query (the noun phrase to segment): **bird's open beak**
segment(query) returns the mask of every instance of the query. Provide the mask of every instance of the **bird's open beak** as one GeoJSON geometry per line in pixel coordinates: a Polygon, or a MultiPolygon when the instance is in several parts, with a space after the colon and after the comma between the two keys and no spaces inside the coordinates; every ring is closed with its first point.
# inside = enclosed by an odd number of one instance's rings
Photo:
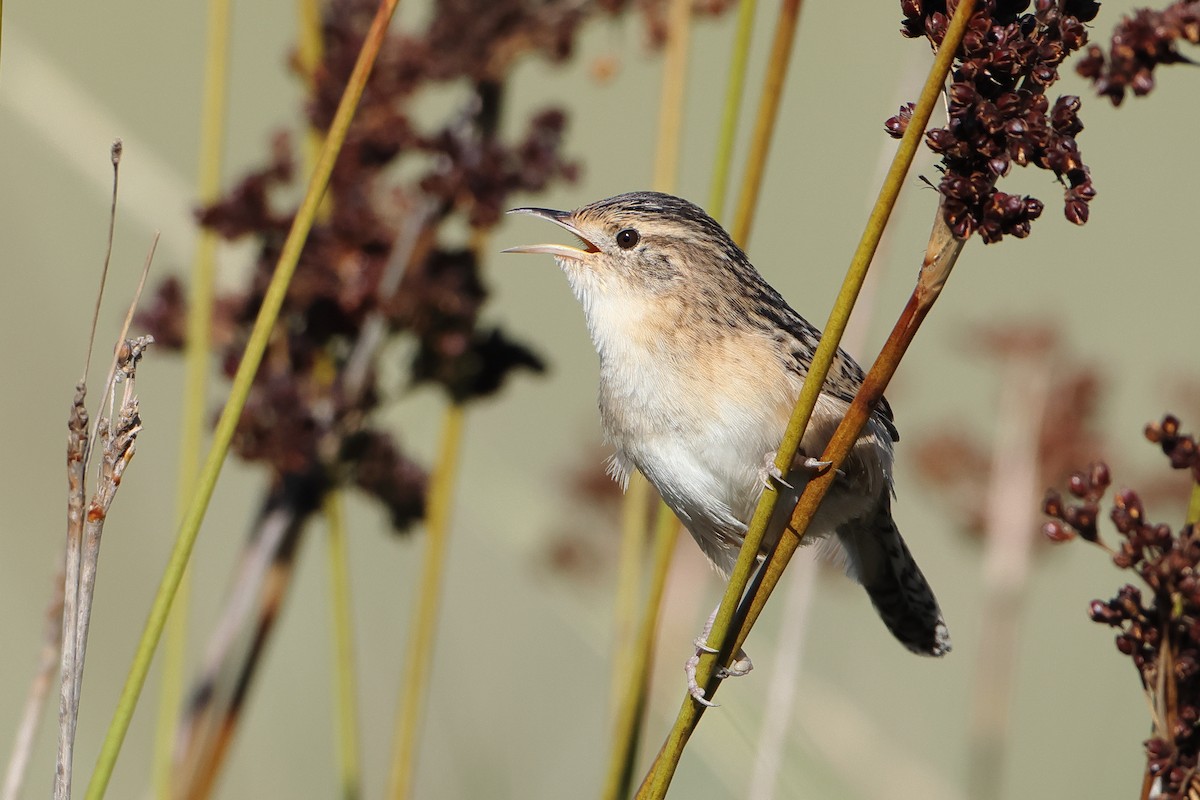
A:
{"type": "Polygon", "coordinates": [[[505,253],[538,253],[549,254],[559,258],[580,261],[588,254],[599,252],[599,248],[585,237],[570,221],[571,212],[539,208],[526,207],[513,209],[507,213],[514,214],[527,214],[543,218],[559,225],[577,237],[585,247],[579,248],[558,244],[536,244],[512,247],[501,251],[505,253]]]}

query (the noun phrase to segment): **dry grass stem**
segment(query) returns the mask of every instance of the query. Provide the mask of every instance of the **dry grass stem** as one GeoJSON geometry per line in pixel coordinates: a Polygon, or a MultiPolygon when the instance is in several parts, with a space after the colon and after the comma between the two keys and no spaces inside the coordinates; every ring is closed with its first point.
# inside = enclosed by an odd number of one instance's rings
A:
{"type": "Polygon", "coordinates": [[[71,795],[74,741],[102,527],[128,461],[132,458],[136,437],[141,428],[137,399],[133,392],[136,366],[153,337],[126,338],[159,240],[155,234],[117,341],[101,401],[109,400],[108,418],[100,414],[89,436],[89,417],[86,407],[86,377],[89,370],[100,306],[110,264],[115,226],[119,166],[123,148],[119,138],[111,146],[110,156],[113,167],[113,191],[105,256],[87,345],[83,375],[77,384],[68,423],[68,521],[63,573],[60,685],[59,730],[53,797],[67,799],[71,795]],[[89,503],[87,499],[87,467],[91,452],[99,445],[102,449],[102,460],[97,471],[97,487],[89,503]],[[114,410],[114,384],[119,381],[126,383],[121,406],[114,410]]]}
{"type": "Polygon", "coordinates": [[[1019,630],[1019,622],[1042,493],[1039,464],[1039,441],[1051,392],[1052,351],[1010,353],[1004,365],[986,507],[983,564],[983,607],[980,645],[975,666],[968,771],[968,795],[979,800],[1002,797],[1003,772],[1019,630]]]}
{"type": "Polygon", "coordinates": [[[7,766],[3,785],[0,789],[0,800],[18,800],[22,795],[22,789],[43,715],[43,711],[52,687],[60,658],[63,615],[63,596],[65,577],[61,570],[54,582],[54,591],[45,615],[44,636],[38,659],[38,668],[30,687],[14,740],[13,749],[7,766]]]}
{"type": "Polygon", "coordinates": [[[279,488],[268,497],[247,547],[243,550],[230,593],[210,640],[192,696],[196,698],[186,712],[176,736],[173,760],[171,797],[192,800],[209,796],[236,730],[243,699],[249,690],[265,644],[277,620],[277,613],[290,582],[292,556],[305,516],[288,492],[279,488]]]}

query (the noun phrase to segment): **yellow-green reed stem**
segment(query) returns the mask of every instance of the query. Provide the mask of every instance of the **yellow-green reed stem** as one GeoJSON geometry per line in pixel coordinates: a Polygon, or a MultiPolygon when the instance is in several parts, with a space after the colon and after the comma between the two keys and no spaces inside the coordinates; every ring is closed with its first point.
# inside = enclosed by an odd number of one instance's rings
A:
{"type": "MultiPolygon", "coordinates": [[[[914,110],[913,117],[899,145],[818,346],[777,457],[776,466],[785,471],[793,459],[871,261],[939,95],[974,6],[974,0],[960,1],[914,110]]],[[[761,589],[769,589],[765,578],[736,637],[729,635],[736,608],[753,572],[764,534],[779,495],[774,489],[765,489],[753,516],[736,565],[716,616],[708,644],[720,650],[720,663],[725,663],[740,644],[766,598],[761,589]]],[[[636,796],[641,800],[664,797],[688,740],[706,708],[687,695],[675,723],[636,796]]],[[[715,689],[717,683],[712,680],[719,656],[707,655],[701,658],[696,677],[698,684],[715,689]]],[[[792,519],[793,525],[807,526],[807,520],[792,519]]]]}
{"type": "Polygon", "coordinates": [[[333,636],[334,694],[336,701],[336,732],[338,747],[341,800],[357,800],[361,795],[362,782],[361,778],[356,670],[348,552],[342,493],[335,489],[326,494],[322,505],[328,531],[331,619],[333,636]]]}
{"type": "MultiPolygon", "coordinates": [[[[359,730],[358,694],[349,570],[349,561],[343,497],[339,488],[332,488],[323,499],[323,513],[327,525],[330,604],[333,656],[333,693],[336,722],[337,758],[341,796],[343,800],[357,800],[362,794],[359,730]]],[[[319,0],[297,0],[298,34],[297,58],[304,82],[312,91],[316,70],[323,56],[322,17],[319,0]]],[[[306,165],[312,165],[317,159],[324,142],[322,132],[310,127],[306,139],[306,165]]],[[[330,211],[329,198],[325,196],[317,212],[317,219],[324,222],[330,211]]]]}
{"type": "Polygon", "coordinates": [[[429,488],[425,548],[417,602],[406,650],[405,678],[398,713],[391,769],[389,797],[398,800],[411,797],[413,793],[418,732],[422,715],[432,657],[441,590],[453,492],[457,476],[464,415],[463,406],[456,404],[448,407],[444,414],[440,445],[429,488]]]}
{"type": "Polygon", "coordinates": [[[634,645],[634,631],[641,601],[644,550],[647,538],[648,514],[652,492],[649,482],[637,471],[631,474],[621,508],[621,536],[618,555],[614,612],[614,656],[611,679],[610,696],[614,714],[620,713],[618,704],[630,679],[629,671],[634,645]]]}
{"type": "Polygon", "coordinates": [[[746,249],[760,192],[764,171],[775,126],[802,4],[801,0],[782,0],[761,97],[747,157],[747,162],[739,197],[730,231],[735,241],[746,249]]]}
{"type": "Polygon", "coordinates": [[[666,192],[674,191],[677,181],[689,52],[691,21],[691,0],[671,0],[668,11],[667,30],[663,77],[661,85],[656,153],[654,166],[653,185],[656,190],[666,192]]]}
{"type": "Polygon", "coordinates": [[[659,616],[668,573],[681,525],[671,510],[661,502],[658,506],[655,529],[652,577],[645,602],[636,640],[633,644],[630,661],[626,664],[628,675],[615,724],[614,746],[603,796],[606,800],[621,800],[628,797],[635,767],[648,689],[659,616]]]}
{"type": "Polygon", "coordinates": [[[218,420],[209,449],[162,578],[124,686],[102,747],[85,797],[89,800],[99,800],[105,793],[175,595],[181,581],[240,416],[276,322],[303,247],[351,121],[399,0],[382,0],[344,92],[302,202],[288,234],[231,387],[229,398],[218,420]]]}
{"type": "MultiPolygon", "coordinates": [[[[630,736],[636,739],[641,717],[641,707],[631,708],[626,704],[637,701],[637,693],[629,691],[630,687],[643,687],[647,679],[644,661],[640,672],[633,669],[639,660],[634,632],[638,624],[638,610],[645,605],[640,593],[643,581],[642,552],[646,542],[650,502],[653,492],[644,476],[635,471],[631,476],[624,499],[614,627],[615,651],[610,695],[616,719],[632,719],[631,725],[617,725],[614,751],[622,751],[631,745],[620,737],[630,736]]],[[[667,40],[660,93],[658,129],[652,184],[657,191],[674,192],[677,179],[690,45],[692,3],[688,0],[671,0],[668,12],[667,40]]]]}
{"type": "MultiPolygon", "coordinates": [[[[189,282],[185,348],[185,373],[177,484],[177,514],[181,519],[197,477],[201,450],[207,423],[207,394],[211,355],[211,336],[217,238],[212,231],[200,229],[189,282]]],[[[200,204],[211,203],[219,197],[227,101],[231,0],[209,0],[204,89],[200,120],[201,132],[197,187],[200,204]]],[[[173,739],[181,711],[184,692],[190,570],[185,570],[168,620],[163,655],[154,753],[153,778],[157,797],[166,800],[170,797],[173,739]]]]}
{"type": "Polygon", "coordinates": [[[726,90],[718,145],[708,206],[708,211],[718,220],[724,217],[729,175],[739,119],[754,21],[757,4],[756,0],[741,0],[738,19],[729,67],[729,77],[726,90]]]}
{"type": "MultiPolygon", "coordinates": [[[[298,32],[297,61],[305,83],[311,90],[317,67],[323,57],[322,20],[320,0],[298,0],[297,9],[299,28],[298,32]]],[[[305,140],[307,164],[314,163],[323,145],[323,134],[318,130],[310,127],[305,140]]],[[[327,198],[318,211],[318,220],[326,217],[329,213],[327,198]]]]}
{"type": "Polygon", "coordinates": [[[1188,524],[1193,525],[1200,523],[1200,481],[1194,483],[1190,497],[1186,520],[1188,524]]]}
{"type": "Polygon", "coordinates": [[[311,85],[315,70],[323,55],[323,42],[321,37],[322,25],[320,4],[319,0],[298,0],[297,11],[299,25],[297,55],[303,78],[307,84],[311,85]]]}

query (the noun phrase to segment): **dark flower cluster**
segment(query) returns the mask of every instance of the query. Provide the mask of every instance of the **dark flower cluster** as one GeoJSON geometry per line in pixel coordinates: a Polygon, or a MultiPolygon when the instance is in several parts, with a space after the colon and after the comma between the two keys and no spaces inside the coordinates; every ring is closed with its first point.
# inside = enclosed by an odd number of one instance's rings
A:
{"type": "MultiPolygon", "coordinates": [[[[1044,206],[1037,198],[1008,194],[995,188],[998,179],[1008,174],[1012,165],[1033,165],[1049,170],[1065,185],[1064,214],[1075,225],[1087,222],[1088,204],[1095,194],[1088,167],[1083,162],[1075,138],[1082,129],[1079,98],[1066,95],[1051,103],[1044,93],[1059,77],[1059,69],[1065,58],[1088,42],[1085,24],[1095,17],[1099,4],[1090,0],[1036,0],[1029,14],[1029,0],[980,0],[970,20],[956,59],[948,92],[949,116],[947,127],[927,131],[927,146],[942,155],[940,191],[947,223],[956,237],[966,238],[976,231],[989,244],[1009,235],[1021,238],[1029,235],[1031,222],[1040,216],[1044,206]]],[[[902,32],[907,37],[926,37],[935,48],[941,45],[957,3],[953,0],[900,0],[903,13],[902,32]]],[[[888,133],[897,138],[903,135],[912,114],[911,103],[884,124],[888,133]]]]}
{"type": "MultiPolygon", "coordinates": [[[[505,83],[518,57],[534,54],[556,61],[568,57],[581,23],[602,9],[598,4],[559,0],[452,0],[436,4],[423,32],[389,34],[334,169],[321,213],[299,260],[271,346],[258,373],[233,443],[239,457],[268,464],[275,475],[323,475],[321,490],[337,484],[356,485],[386,505],[395,528],[402,530],[423,515],[426,475],[390,434],[370,429],[371,413],[393,392],[378,383],[379,331],[417,341],[407,379],[439,384],[455,402],[466,402],[498,391],[513,370],[543,370],[540,358],[499,327],[480,325],[480,312],[488,293],[479,271],[485,231],[497,222],[515,192],[540,192],[555,181],[574,179],[578,167],[561,153],[567,117],[557,109],[539,111],[511,135],[501,123],[505,83]],[[461,106],[439,121],[415,114],[411,101],[419,90],[451,84],[468,89],[461,106]]],[[[245,289],[219,298],[214,313],[214,341],[226,376],[234,373],[295,213],[293,183],[300,173],[287,135],[276,135],[267,164],[245,176],[222,199],[197,213],[201,224],[226,238],[254,237],[259,256],[245,289]]],[[[311,91],[305,112],[313,132],[327,131],[376,9],[375,0],[332,0],[324,5],[321,61],[303,73],[311,91]]],[[[164,282],[141,321],[165,345],[180,347],[184,341],[185,296],[179,281],[164,282]]]]}
{"type": "Polygon", "coordinates": [[[1162,10],[1139,9],[1115,26],[1107,55],[1101,47],[1092,44],[1076,67],[1078,73],[1092,82],[1098,94],[1109,98],[1114,105],[1120,105],[1129,90],[1137,97],[1149,93],[1155,86],[1154,70],[1157,66],[1193,62],[1178,51],[1177,44],[1181,41],[1200,45],[1200,2],[1196,0],[1179,0],[1162,10]]]}
{"type": "MultiPolygon", "coordinates": [[[[1043,528],[1052,541],[1065,541],[1077,535],[1108,550],[1116,566],[1136,573],[1146,589],[1125,584],[1111,601],[1094,600],[1088,614],[1095,621],[1117,629],[1116,648],[1134,662],[1153,711],[1153,736],[1145,742],[1148,780],[1158,783],[1156,797],[1185,799],[1200,788],[1196,775],[1200,752],[1200,533],[1193,524],[1185,524],[1176,532],[1168,525],[1149,521],[1139,493],[1126,489],[1115,494],[1109,516],[1123,540],[1115,550],[1105,545],[1099,534],[1100,503],[1112,481],[1106,464],[1095,464],[1085,473],[1075,473],[1067,485],[1074,502],[1067,502],[1057,491],[1048,491],[1043,510],[1053,518],[1043,528]]],[[[1146,437],[1161,446],[1175,469],[1187,469],[1200,478],[1200,459],[1194,438],[1179,434],[1179,421],[1170,416],[1146,428],[1146,437]]]]}

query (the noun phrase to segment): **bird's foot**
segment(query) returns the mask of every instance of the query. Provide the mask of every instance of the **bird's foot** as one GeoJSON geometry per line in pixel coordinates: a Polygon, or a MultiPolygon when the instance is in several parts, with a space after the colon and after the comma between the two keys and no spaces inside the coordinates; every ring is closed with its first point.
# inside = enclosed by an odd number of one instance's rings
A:
{"type": "MultiPolygon", "coordinates": [[[[772,451],[765,454],[763,464],[758,473],[759,482],[766,488],[772,488],[774,483],[789,489],[796,488],[784,478],[784,474],[776,464],[777,452],[772,451]]],[[[802,468],[808,470],[815,476],[823,475],[832,465],[833,461],[824,461],[798,453],[793,462],[793,468],[802,468]]],[[[845,476],[842,471],[838,469],[838,476],[845,476]]]]}
{"type": "Polygon", "coordinates": [[[774,483],[790,489],[795,488],[785,480],[784,474],[775,463],[776,456],[776,452],[769,452],[765,454],[763,463],[759,470],[758,477],[759,481],[764,488],[775,488],[774,483]]]}
{"type": "Polygon", "coordinates": [[[807,457],[801,462],[801,466],[811,471],[816,475],[820,475],[827,471],[832,465],[833,461],[822,461],[811,457],[807,457]]]}
{"type": "MultiPolygon", "coordinates": [[[[696,674],[702,654],[716,654],[718,650],[708,646],[707,641],[718,610],[714,608],[701,633],[694,642],[697,651],[685,664],[685,673],[687,677],[689,694],[698,702],[707,707],[718,707],[718,704],[705,698],[706,690],[697,683],[696,674]]],[[[749,673],[753,668],[752,662],[744,650],[739,649],[734,662],[727,667],[718,667],[714,675],[720,680],[732,677],[740,677],[749,673]]]]}

